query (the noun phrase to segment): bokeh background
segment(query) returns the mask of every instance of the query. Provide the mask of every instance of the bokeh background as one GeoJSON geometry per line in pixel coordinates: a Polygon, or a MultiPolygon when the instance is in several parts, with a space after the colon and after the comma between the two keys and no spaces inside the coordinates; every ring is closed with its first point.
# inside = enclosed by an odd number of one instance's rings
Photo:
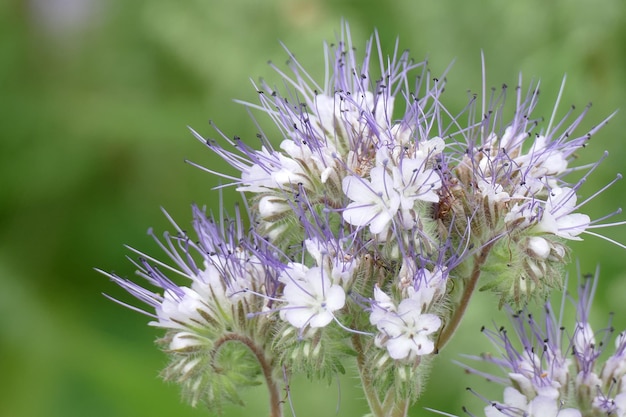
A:
{"type": "MultiPolygon", "coordinates": [[[[277,79],[266,61],[282,64],[287,58],[279,40],[289,46],[315,77],[323,75],[322,42],[334,40],[343,18],[349,21],[355,45],[361,46],[376,27],[386,50],[391,51],[397,36],[417,60],[428,55],[434,75],[454,61],[446,94],[450,107],[460,109],[465,103],[468,89],[479,90],[481,73],[480,52],[486,54],[488,85],[515,84],[520,70],[526,79],[542,79],[542,100],[537,113],[549,117],[563,74],[569,75],[560,114],[571,105],[594,104],[583,126],[588,128],[616,109],[626,109],[626,3],[622,0],[427,1],[235,0],[134,0],[4,0],[0,4],[0,417],[134,416],[208,416],[208,411],[182,403],[176,385],[162,383],[157,374],[167,361],[152,342],[161,332],[146,325],[149,319],[108,301],[101,293],[131,301],[117,287],[92,269],[98,267],[132,277],[133,271],[123,244],[156,252],[146,230],[152,226],[159,234],[169,227],[159,208],[164,207],[182,225],[189,224],[191,203],[218,207],[217,179],[183,162],[186,158],[219,171],[227,168],[187,132],[188,125],[211,137],[210,118],[228,134],[254,139],[255,128],[242,106],[231,99],[256,100],[250,78],[277,79]]],[[[464,374],[452,361],[462,352],[477,354],[488,347],[478,328],[494,320],[495,301],[479,295],[451,347],[440,354],[426,392],[410,415],[431,415],[422,407],[432,407],[460,415],[463,404],[480,414],[483,404],[464,389],[468,385],[495,399],[501,399],[501,389],[464,374]]],[[[583,272],[601,265],[602,279],[595,302],[597,327],[605,324],[609,311],[616,311],[614,323],[618,329],[626,328],[626,250],[589,236],[573,246],[583,272]]],[[[326,386],[295,377],[291,384],[296,416],[362,416],[367,409],[353,374],[326,386]]],[[[624,168],[626,115],[622,110],[579,157],[589,163],[609,149],[610,156],[580,193],[588,197],[624,168]]],[[[595,219],[621,206],[626,186],[622,181],[585,206],[595,219]]],[[[227,408],[226,416],[267,415],[264,387],[243,394],[250,408],[227,408]]],[[[626,226],[604,232],[608,236],[626,243],[626,226]]],[[[239,199],[231,189],[222,195],[227,206],[239,199]]]]}

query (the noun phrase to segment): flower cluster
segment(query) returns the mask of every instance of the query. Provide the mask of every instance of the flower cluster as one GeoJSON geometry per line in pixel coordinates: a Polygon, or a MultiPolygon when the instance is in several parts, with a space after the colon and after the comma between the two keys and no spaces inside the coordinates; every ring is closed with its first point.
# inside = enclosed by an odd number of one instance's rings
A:
{"type": "Polygon", "coordinates": [[[374,288],[374,301],[370,318],[371,324],[376,326],[379,332],[376,337],[375,344],[379,347],[386,347],[391,358],[396,359],[403,359],[407,357],[432,353],[435,347],[433,342],[429,337],[441,328],[442,322],[440,317],[434,314],[425,313],[434,302],[441,299],[445,290],[446,279],[442,271],[438,271],[434,274],[426,269],[420,269],[414,273],[410,268],[410,261],[405,261],[399,273],[399,277],[410,278],[404,282],[412,282],[415,276],[417,282],[415,286],[411,284],[406,287],[407,294],[396,307],[391,298],[377,287],[374,288]]]}
{"type": "Polygon", "coordinates": [[[329,324],[334,318],[333,312],[339,310],[344,307],[346,300],[345,287],[349,287],[357,264],[351,260],[345,261],[341,254],[333,251],[329,253],[321,242],[308,239],[305,243],[308,252],[315,260],[315,266],[309,267],[302,263],[296,263],[290,262],[278,278],[280,282],[284,284],[283,293],[283,300],[288,304],[280,309],[280,317],[299,329],[303,329],[309,326],[313,328],[323,327],[329,324]]]}
{"type": "Polygon", "coordinates": [[[537,318],[526,310],[511,315],[515,333],[511,336],[503,327],[497,331],[483,330],[500,354],[469,358],[497,365],[505,373],[505,377],[494,376],[466,366],[472,372],[505,385],[503,402],[493,402],[484,408],[486,417],[510,416],[545,417],[577,417],[626,416],[626,332],[621,333],[614,339],[614,348],[607,358],[604,352],[609,351],[610,337],[614,330],[610,325],[598,331],[594,331],[589,321],[590,309],[598,275],[594,277],[586,276],[579,287],[577,299],[572,301],[576,308],[575,325],[567,327],[563,323],[565,317],[557,317],[550,302],[545,304],[544,314],[537,318]]]}
{"type": "Polygon", "coordinates": [[[280,400],[275,378],[301,371],[312,377],[327,377],[344,370],[343,360],[355,356],[373,415],[383,416],[391,402],[401,412],[419,396],[429,360],[451,339],[476,288],[494,291],[502,303],[520,304],[560,286],[567,255],[567,241],[577,239],[593,225],[590,217],[580,211],[577,191],[597,165],[572,167],[573,156],[605,122],[577,137],[574,133],[588,109],[570,122],[571,112],[558,122],[554,113],[545,129],[531,116],[538,99],[538,86],[532,85],[524,95],[520,80],[514,106],[505,106],[506,85],[500,95],[483,96],[481,117],[476,117],[479,101],[474,97],[457,117],[441,103],[446,79],[431,77],[426,62],[415,62],[397,48],[389,58],[383,54],[378,36],[371,37],[360,59],[345,27],[337,45],[326,47],[327,77],[322,85],[315,83],[290,53],[291,76],[274,66],[286,86],[282,92],[264,83],[256,86],[261,104],[243,104],[273,121],[278,133],[269,137],[260,131],[261,148],[257,150],[240,138],[231,139],[216,128],[221,140],[206,139],[192,129],[198,140],[238,171],[235,176],[204,169],[229,180],[247,199],[247,213],[251,226],[244,234],[242,215],[217,221],[194,207],[196,240],[179,230],[160,245],[176,265],[172,266],[140,253],[139,274],[160,290],[157,294],[114,274],[106,275],[155,310],[155,324],[168,330],[163,346],[174,358],[165,376],[182,382],[193,402],[220,403],[222,398],[238,402],[237,387],[254,376],[263,375],[271,392],[274,416],[280,415],[280,400]],[[567,174],[586,168],[583,178],[568,183],[567,174]],[[168,277],[172,273],[192,282],[181,287],[168,277]]]}
{"type": "Polygon", "coordinates": [[[153,309],[155,313],[130,307],[154,318],[150,324],[167,330],[167,334],[159,342],[170,355],[172,361],[163,375],[182,384],[191,403],[209,399],[219,409],[223,401],[240,402],[238,389],[230,380],[236,378],[246,384],[254,384],[259,373],[255,361],[268,362],[272,360],[271,356],[263,357],[262,352],[268,349],[262,335],[270,329],[270,323],[261,317],[255,317],[255,313],[268,307],[268,300],[279,286],[277,272],[282,265],[270,256],[263,242],[244,234],[245,229],[239,214],[233,219],[220,223],[207,216],[202,210],[193,206],[194,227],[198,240],[192,239],[172,221],[177,231],[173,236],[166,233],[162,242],[154,238],[175,265],[171,266],[141,252],[136,272],[151,285],[160,289],[158,293],[152,292],[136,283],[112,273],[102,272],[123,288],[153,309]],[[252,358],[230,341],[245,342],[257,358],[252,358]],[[179,285],[167,276],[185,277],[188,285],[179,285]],[[239,362],[236,368],[231,362],[235,357],[239,362]]]}

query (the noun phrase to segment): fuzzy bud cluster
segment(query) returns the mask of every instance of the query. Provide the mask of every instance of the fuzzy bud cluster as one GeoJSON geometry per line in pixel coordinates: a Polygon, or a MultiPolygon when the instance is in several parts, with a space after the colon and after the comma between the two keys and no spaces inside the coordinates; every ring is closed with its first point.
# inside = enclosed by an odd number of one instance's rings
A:
{"type": "Polygon", "coordinates": [[[550,302],[546,303],[543,316],[537,317],[525,310],[511,315],[515,333],[510,334],[503,328],[497,331],[483,330],[497,349],[498,355],[487,355],[469,358],[497,365],[507,374],[503,377],[490,375],[481,371],[465,366],[471,372],[498,382],[505,386],[502,402],[494,402],[485,407],[485,417],[517,416],[540,417],[550,416],[567,417],[579,417],[626,416],[626,332],[619,333],[612,344],[610,339],[614,329],[610,326],[595,332],[589,322],[590,308],[597,277],[586,276],[580,286],[577,299],[573,302],[576,308],[576,320],[573,326],[563,327],[563,318],[555,315],[550,302]]]}

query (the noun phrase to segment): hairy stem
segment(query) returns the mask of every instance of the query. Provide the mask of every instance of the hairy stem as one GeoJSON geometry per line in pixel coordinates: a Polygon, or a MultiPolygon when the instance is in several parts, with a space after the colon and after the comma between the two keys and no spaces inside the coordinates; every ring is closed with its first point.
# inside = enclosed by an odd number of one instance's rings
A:
{"type": "Polygon", "coordinates": [[[467,308],[480,276],[482,267],[485,263],[495,240],[493,240],[483,246],[483,247],[479,254],[474,257],[474,265],[469,280],[466,282],[460,302],[456,307],[452,316],[447,324],[439,335],[435,349],[438,351],[442,349],[452,337],[458,327],[467,308]]]}
{"type": "Polygon", "coordinates": [[[270,360],[265,356],[265,352],[262,348],[255,344],[253,340],[246,336],[234,333],[228,333],[216,341],[213,351],[213,359],[223,344],[230,342],[239,342],[245,345],[253,354],[259,363],[267,385],[270,397],[270,417],[282,417],[282,402],[279,387],[273,375],[273,369],[270,360]]]}
{"type": "Polygon", "coordinates": [[[390,417],[406,417],[408,412],[409,401],[405,399],[398,400],[397,395],[391,390],[387,395],[383,403],[382,408],[385,410],[389,410],[388,415],[390,417]]]}
{"type": "Polygon", "coordinates": [[[363,390],[368,402],[368,404],[372,413],[375,417],[385,417],[384,410],[374,389],[373,386],[369,371],[366,366],[363,347],[361,341],[361,336],[357,334],[352,334],[352,344],[357,353],[357,363],[362,386],[363,390]]]}

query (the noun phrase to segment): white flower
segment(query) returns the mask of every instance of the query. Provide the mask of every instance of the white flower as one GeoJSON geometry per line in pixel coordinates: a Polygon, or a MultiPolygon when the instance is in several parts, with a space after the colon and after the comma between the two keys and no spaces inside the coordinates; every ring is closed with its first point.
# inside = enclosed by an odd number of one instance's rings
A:
{"type": "Polygon", "coordinates": [[[165,328],[187,330],[187,323],[204,323],[201,311],[210,311],[205,300],[210,299],[204,297],[208,294],[200,294],[196,291],[188,287],[179,287],[180,293],[177,294],[170,290],[165,290],[161,304],[156,309],[156,314],[158,318],[158,322],[152,322],[149,324],[165,328]]]}
{"type": "Polygon", "coordinates": [[[528,175],[537,178],[548,176],[555,176],[563,173],[567,168],[568,162],[562,151],[555,148],[554,143],[549,141],[544,135],[538,135],[535,139],[528,153],[515,158],[516,164],[521,167],[529,167],[528,171],[528,175]]]}
{"type": "Polygon", "coordinates": [[[299,183],[303,183],[309,186],[309,181],[301,166],[297,161],[278,152],[273,151],[271,152],[265,148],[255,152],[255,157],[257,161],[263,161],[254,164],[242,170],[241,182],[242,186],[237,187],[237,191],[258,193],[293,186],[299,183]]]}
{"type": "Polygon", "coordinates": [[[566,239],[575,240],[581,240],[578,235],[584,231],[590,224],[590,216],[578,213],[571,213],[576,207],[577,196],[572,188],[564,187],[562,188],[555,188],[551,190],[540,221],[536,226],[539,231],[550,233],[566,239]]]}
{"type": "Polygon", "coordinates": [[[510,195],[503,189],[502,185],[498,184],[494,180],[490,178],[484,179],[480,178],[482,179],[478,179],[477,184],[481,194],[485,197],[491,202],[497,203],[500,202],[506,202],[511,199],[510,195]]]}
{"type": "MultiPolygon", "coordinates": [[[[614,404],[615,408],[613,411],[615,413],[615,417],[626,417],[626,393],[622,388],[622,392],[615,396],[614,400],[614,404]]],[[[595,400],[599,400],[598,403],[606,398],[597,397],[594,401],[594,405],[602,411],[602,409],[595,404],[595,400]]],[[[624,380],[621,380],[622,387],[623,387],[624,380]]]]}
{"type": "Polygon", "coordinates": [[[260,216],[265,219],[278,215],[282,214],[292,209],[287,200],[287,199],[279,196],[271,195],[268,195],[261,197],[258,204],[258,208],[260,216]]]}
{"type": "Polygon", "coordinates": [[[371,182],[366,179],[353,175],[345,177],[342,182],[342,187],[345,194],[352,202],[343,210],[343,217],[345,221],[355,226],[362,227],[368,225],[372,233],[377,234],[384,232],[400,207],[400,195],[393,187],[393,179],[383,166],[376,166],[370,172],[371,182]]]}
{"type": "MultiPolygon", "coordinates": [[[[442,179],[435,170],[427,168],[427,159],[421,157],[395,156],[385,147],[381,147],[376,154],[376,166],[369,171],[370,180],[354,175],[345,177],[342,184],[344,193],[352,202],[348,204],[343,213],[344,220],[355,226],[369,226],[372,234],[381,234],[385,232],[392,221],[401,211],[397,223],[407,229],[412,228],[416,223],[415,205],[418,200],[435,203],[439,201],[439,197],[436,191],[442,187],[442,179]]],[[[431,144],[434,150],[438,146],[438,140],[431,144]]]]}
{"type": "Polygon", "coordinates": [[[290,268],[278,277],[285,285],[283,292],[283,299],[288,304],[279,311],[282,319],[287,321],[295,327],[302,329],[308,326],[314,328],[326,326],[334,319],[334,312],[344,307],[346,297],[344,289],[340,285],[333,284],[322,268],[318,267],[308,268],[301,264],[292,264],[290,268]]]}
{"type": "Polygon", "coordinates": [[[371,91],[365,91],[358,94],[349,94],[339,91],[332,95],[318,93],[309,104],[313,114],[306,115],[310,122],[306,126],[312,129],[312,133],[322,138],[336,149],[340,155],[344,155],[355,147],[355,143],[367,138],[375,143],[381,140],[378,136],[383,134],[387,137],[382,140],[388,140],[393,107],[394,98],[390,96],[382,97],[375,97],[371,91]]]}
{"type": "Polygon", "coordinates": [[[401,198],[401,206],[403,210],[407,210],[412,209],[416,200],[432,202],[439,202],[439,197],[435,191],[441,188],[442,184],[441,178],[434,170],[425,168],[426,164],[426,159],[418,158],[402,158],[399,163],[399,166],[393,170],[394,184],[394,188],[399,191],[401,198]]]}
{"type": "Polygon", "coordinates": [[[359,263],[358,258],[346,255],[341,248],[337,247],[329,242],[322,241],[316,238],[306,239],[304,244],[308,253],[314,258],[316,265],[322,267],[326,273],[325,277],[330,277],[331,283],[345,286],[352,280],[354,272],[359,263]]]}
{"type": "Polygon", "coordinates": [[[372,305],[372,310],[370,316],[370,322],[372,325],[376,325],[390,312],[395,312],[395,306],[392,301],[390,297],[380,289],[378,285],[375,285],[374,290],[374,298],[375,302],[372,305]]]}
{"type": "Polygon", "coordinates": [[[326,183],[333,173],[337,174],[337,159],[335,146],[327,142],[314,150],[310,147],[301,143],[297,143],[292,140],[284,140],[280,146],[289,156],[305,167],[310,176],[316,176],[315,180],[319,181],[323,184],[326,183]]]}
{"type": "Polygon", "coordinates": [[[436,155],[441,154],[445,148],[445,142],[441,137],[436,136],[432,138],[418,143],[418,147],[415,151],[414,156],[416,158],[427,159],[431,158],[436,155]]]}
{"type": "Polygon", "coordinates": [[[376,325],[382,337],[378,339],[378,343],[385,346],[388,352],[390,357],[397,360],[406,358],[410,356],[431,354],[434,350],[434,342],[427,337],[439,329],[442,323],[441,319],[437,316],[433,314],[422,314],[420,302],[410,298],[401,301],[396,312],[391,311],[387,311],[384,317],[378,318],[376,325]]]}
{"type": "Polygon", "coordinates": [[[615,353],[608,358],[602,371],[602,379],[609,382],[611,379],[620,380],[624,379],[621,386],[626,387],[626,332],[621,332],[615,340],[615,353]]]}
{"type": "Polygon", "coordinates": [[[551,396],[538,395],[528,402],[528,398],[512,387],[506,387],[504,391],[504,404],[496,406],[491,404],[485,407],[484,411],[486,417],[499,417],[513,415],[509,413],[504,413],[498,409],[509,410],[517,410],[516,415],[523,415],[529,417],[582,417],[581,411],[570,408],[564,409],[560,407],[558,399],[551,396]]]}
{"type": "Polygon", "coordinates": [[[588,322],[577,322],[573,338],[572,340],[575,351],[579,354],[584,354],[590,350],[592,350],[595,348],[596,344],[595,338],[593,330],[588,322]]]}
{"type": "Polygon", "coordinates": [[[547,259],[550,254],[551,250],[551,245],[547,240],[542,237],[536,236],[531,236],[528,240],[527,248],[531,255],[538,259],[544,260],[547,259]]]}

